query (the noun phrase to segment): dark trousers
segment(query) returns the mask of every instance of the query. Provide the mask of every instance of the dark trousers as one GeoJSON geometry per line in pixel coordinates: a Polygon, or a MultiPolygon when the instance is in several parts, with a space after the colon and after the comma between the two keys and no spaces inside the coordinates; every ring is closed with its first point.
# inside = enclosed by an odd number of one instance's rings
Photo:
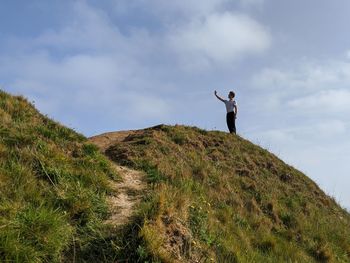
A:
{"type": "Polygon", "coordinates": [[[228,128],[230,132],[230,133],[234,133],[236,134],[235,116],[235,113],[233,112],[229,112],[228,114],[227,112],[226,119],[228,128]]]}

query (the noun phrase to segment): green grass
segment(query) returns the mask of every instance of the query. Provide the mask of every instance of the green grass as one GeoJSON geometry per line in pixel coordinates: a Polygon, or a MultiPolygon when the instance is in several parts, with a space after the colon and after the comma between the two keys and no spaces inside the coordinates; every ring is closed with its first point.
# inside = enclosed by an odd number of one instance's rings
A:
{"type": "MultiPolygon", "coordinates": [[[[108,237],[106,228],[102,223],[107,214],[107,207],[105,197],[109,192],[108,179],[118,177],[110,168],[108,160],[101,154],[95,146],[88,143],[85,137],[57,123],[42,115],[25,99],[21,97],[13,97],[0,90],[0,220],[0,262],[7,262],[78,262],[86,260],[86,250],[90,249],[99,242],[105,242],[108,237]]],[[[107,251],[105,258],[111,257],[115,251],[107,251]]],[[[95,259],[99,260],[104,257],[100,254],[95,259]]],[[[93,255],[89,254],[89,259],[94,259],[93,255]]]]}
{"type": "Polygon", "coordinates": [[[134,218],[125,226],[119,229],[113,229],[102,223],[108,216],[106,197],[110,192],[108,181],[119,177],[112,170],[108,159],[99,152],[96,146],[89,144],[84,136],[42,115],[24,97],[14,97],[0,90],[0,262],[214,262],[350,262],[350,215],[331,198],[324,194],[314,182],[267,151],[237,136],[217,131],[207,131],[193,127],[163,125],[139,131],[129,136],[127,140],[115,144],[106,151],[108,157],[119,163],[145,172],[149,190],[145,194],[134,218]]]}
{"type": "Polygon", "coordinates": [[[139,260],[148,260],[148,262],[192,262],[196,260],[203,262],[349,262],[350,232],[350,215],[331,198],[324,194],[316,184],[303,174],[263,149],[237,136],[215,131],[210,132],[191,127],[177,126],[173,127],[163,125],[141,131],[128,137],[126,141],[118,143],[108,149],[107,154],[116,161],[122,164],[145,171],[148,176],[150,192],[144,199],[139,212],[140,227],[138,231],[139,239],[134,248],[139,254],[139,260]]]}

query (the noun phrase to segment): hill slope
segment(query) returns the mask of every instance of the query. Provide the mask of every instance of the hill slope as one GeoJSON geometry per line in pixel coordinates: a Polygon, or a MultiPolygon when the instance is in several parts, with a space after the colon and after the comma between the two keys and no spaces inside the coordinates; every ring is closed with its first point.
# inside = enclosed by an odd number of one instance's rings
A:
{"type": "Polygon", "coordinates": [[[88,141],[85,137],[57,123],[42,115],[22,97],[14,97],[0,91],[0,262],[349,262],[350,248],[350,216],[308,178],[266,151],[239,137],[221,132],[209,132],[195,128],[179,126],[172,127],[163,125],[139,131],[110,133],[92,138],[88,141]],[[140,181],[146,173],[147,189],[139,203],[145,184],[140,181]]]}
{"type": "Polygon", "coordinates": [[[29,103],[23,97],[13,97],[0,90],[0,262],[70,262],[95,258],[100,259],[105,258],[103,250],[111,243],[105,240],[106,226],[102,223],[108,216],[108,209],[105,196],[111,191],[109,182],[117,177],[106,157],[99,153],[97,147],[89,143],[85,137],[57,123],[42,115],[29,103]]]}
{"type": "Polygon", "coordinates": [[[132,132],[121,141],[113,141],[113,133],[93,138],[101,141],[108,157],[120,164],[144,171],[147,175],[148,184],[151,190],[144,198],[139,211],[136,223],[141,226],[133,232],[139,236],[127,242],[130,252],[127,259],[131,262],[137,261],[160,262],[350,262],[350,216],[331,198],[324,194],[314,182],[300,172],[289,166],[267,151],[237,136],[215,131],[209,132],[195,128],[179,126],[172,127],[161,125],[153,128],[132,132]]]}

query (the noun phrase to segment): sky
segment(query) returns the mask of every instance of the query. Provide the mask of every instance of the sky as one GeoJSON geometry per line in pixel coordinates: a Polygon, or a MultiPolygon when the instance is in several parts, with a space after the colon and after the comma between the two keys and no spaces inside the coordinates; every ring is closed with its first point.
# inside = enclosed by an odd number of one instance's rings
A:
{"type": "Polygon", "coordinates": [[[230,90],[235,91],[239,111],[237,121],[238,134],[269,150],[313,179],[327,193],[335,198],[343,207],[350,209],[350,71],[350,0],[180,0],[176,1],[154,0],[0,0],[0,88],[10,93],[24,95],[43,113],[87,136],[113,131],[145,128],[162,123],[191,125],[210,130],[227,130],[225,119],[225,105],[214,97],[214,89],[224,98],[230,90]]]}

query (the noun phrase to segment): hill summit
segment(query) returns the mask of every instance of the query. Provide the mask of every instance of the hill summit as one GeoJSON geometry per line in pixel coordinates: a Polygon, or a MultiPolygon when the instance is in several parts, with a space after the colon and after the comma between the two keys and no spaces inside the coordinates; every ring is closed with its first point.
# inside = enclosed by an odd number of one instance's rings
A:
{"type": "Polygon", "coordinates": [[[350,262],[350,215],[328,196],[311,180],[301,172],[286,164],[274,155],[238,136],[218,131],[207,131],[195,127],[159,125],[151,128],[132,132],[122,140],[114,141],[113,133],[96,137],[91,140],[110,138],[103,143],[106,155],[118,164],[146,172],[149,191],[142,204],[138,213],[142,224],[138,233],[140,238],[135,257],[144,261],[152,262],[350,262]]]}
{"type": "Polygon", "coordinates": [[[306,176],[267,151],[238,136],[218,131],[207,131],[194,127],[161,125],[142,130],[118,132],[99,135],[89,139],[41,114],[23,97],[10,95],[0,91],[0,261],[5,262],[341,262],[350,262],[350,215],[306,176]]]}

